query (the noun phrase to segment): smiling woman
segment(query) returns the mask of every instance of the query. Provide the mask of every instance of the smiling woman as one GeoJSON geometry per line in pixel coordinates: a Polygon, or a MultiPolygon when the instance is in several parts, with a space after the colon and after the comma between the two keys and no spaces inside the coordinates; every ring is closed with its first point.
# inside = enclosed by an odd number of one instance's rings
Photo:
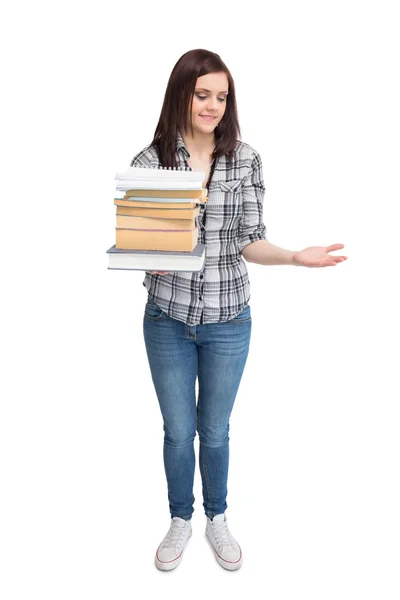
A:
{"type": "Polygon", "coordinates": [[[191,532],[191,519],[194,508],[193,488],[195,467],[194,437],[199,433],[199,458],[207,536],[219,564],[230,571],[240,568],[243,558],[241,548],[229,530],[226,517],[229,458],[229,421],[248,355],[252,323],[250,304],[250,283],[245,260],[262,264],[287,264],[307,266],[328,266],[345,259],[325,254],[343,246],[313,247],[297,253],[277,247],[267,241],[263,216],[264,186],[261,156],[253,147],[241,140],[237,112],[233,78],[218,54],[202,49],[190,50],[178,60],[170,76],[153,142],[133,157],[131,166],[156,167],[200,168],[207,174],[202,186],[207,189],[208,203],[201,203],[197,220],[198,242],[207,246],[203,272],[147,273],[143,283],[148,293],[143,319],[144,340],[153,382],[163,419],[164,438],[163,455],[171,520],[169,530],[156,551],[155,563],[160,570],[171,570],[179,564],[191,532]],[[198,378],[198,399],[195,389],[198,378]]]}

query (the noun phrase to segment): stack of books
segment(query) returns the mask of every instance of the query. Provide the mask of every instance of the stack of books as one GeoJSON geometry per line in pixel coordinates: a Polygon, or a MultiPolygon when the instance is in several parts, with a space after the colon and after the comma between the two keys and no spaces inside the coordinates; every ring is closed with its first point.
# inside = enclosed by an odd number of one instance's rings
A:
{"type": "Polygon", "coordinates": [[[174,169],[131,167],[126,171],[116,174],[117,185],[114,201],[116,208],[116,243],[107,251],[109,258],[109,269],[119,269],[177,271],[199,271],[203,268],[205,257],[205,246],[198,242],[198,226],[197,219],[200,209],[200,203],[207,203],[207,190],[201,186],[205,176],[204,171],[193,171],[185,169],[174,169]]]}

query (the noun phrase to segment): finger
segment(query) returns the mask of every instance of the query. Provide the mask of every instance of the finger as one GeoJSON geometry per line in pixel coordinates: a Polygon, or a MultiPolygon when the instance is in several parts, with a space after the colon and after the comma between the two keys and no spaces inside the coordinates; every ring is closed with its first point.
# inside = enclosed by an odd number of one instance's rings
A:
{"type": "Polygon", "coordinates": [[[345,256],[335,256],[327,255],[329,256],[329,260],[333,260],[337,262],[341,262],[347,259],[347,257],[345,256]]]}
{"type": "Polygon", "coordinates": [[[344,248],[344,244],[335,244],[325,247],[325,251],[328,252],[334,251],[337,250],[344,248]]]}
{"type": "Polygon", "coordinates": [[[306,267],[314,267],[316,268],[328,266],[336,266],[336,263],[332,261],[322,260],[315,260],[313,261],[308,261],[305,264],[306,267]]]}

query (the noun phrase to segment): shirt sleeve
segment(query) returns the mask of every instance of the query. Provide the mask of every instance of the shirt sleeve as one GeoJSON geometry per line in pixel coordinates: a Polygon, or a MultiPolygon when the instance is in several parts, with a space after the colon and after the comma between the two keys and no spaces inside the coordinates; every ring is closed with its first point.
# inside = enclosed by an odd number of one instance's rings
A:
{"type": "Polygon", "coordinates": [[[266,239],[266,227],[263,221],[263,205],[265,193],[265,188],[263,178],[262,161],[259,154],[255,151],[250,171],[245,177],[244,184],[242,188],[243,208],[243,213],[239,227],[239,249],[241,253],[245,246],[256,241],[266,239]]]}

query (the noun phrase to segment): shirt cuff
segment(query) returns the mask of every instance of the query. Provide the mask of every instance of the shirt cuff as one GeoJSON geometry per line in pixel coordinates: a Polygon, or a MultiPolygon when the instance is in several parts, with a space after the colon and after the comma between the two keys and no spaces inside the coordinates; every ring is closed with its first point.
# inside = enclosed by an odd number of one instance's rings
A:
{"type": "Polygon", "coordinates": [[[246,246],[256,241],[262,240],[266,240],[266,227],[264,226],[255,232],[253,232],[244,236],[241,236],[239,240],[239,248],[240,254],[246,246]]]}

